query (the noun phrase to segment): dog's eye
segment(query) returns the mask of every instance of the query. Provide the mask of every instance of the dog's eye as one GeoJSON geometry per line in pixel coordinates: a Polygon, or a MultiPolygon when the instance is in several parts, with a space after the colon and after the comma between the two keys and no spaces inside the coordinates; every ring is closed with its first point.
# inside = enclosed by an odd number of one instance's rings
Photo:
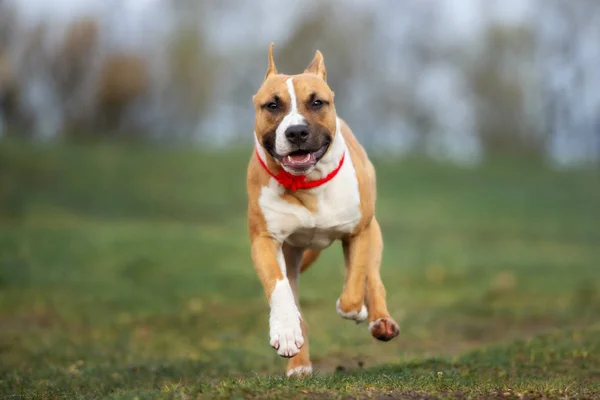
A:
{"type": "Polygon", "coordinates": [[[270,110],[276,110],[278,108],[278,104],[275,102],[271,102],[267,103],[266,107],[270,110]]]}
{"type": "Polygon", "coordinates": [[[316,109],[321,108],[324,104],[325,103],[321,100],[314,100],[311,104],[312,107],[316,109]]]}

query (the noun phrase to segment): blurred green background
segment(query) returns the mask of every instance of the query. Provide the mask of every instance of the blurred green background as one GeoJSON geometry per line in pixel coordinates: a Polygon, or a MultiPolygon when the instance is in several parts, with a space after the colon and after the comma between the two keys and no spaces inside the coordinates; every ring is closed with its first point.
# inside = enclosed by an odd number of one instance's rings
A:
{"type": "MultiPolygon", "coordinates": [[[[172,385],[193,392],[225,379],[259,373],[280,375],[284,364],[268,344],[268,306],[250,261],[246,219],[245,168],[252,148],[211,151],[113,143],[44,145],[7,141],[0,146],[0,325],[3,391],[29,393],[159,393],[172,385]]],[[[567,335],[568,355],[598,350],[600,307],[599,267],[600,237],[597,209],[600,199],[599,171],[556,172],[543,165],[508,159],[492,160],[475,169],[416,159],[375,158],[379,184],[378,216],[383,230],[385,249],[382,276],[387,287],[390,313],[401,322],[401,336],[388,344],[372,340],[365,325],[356,325],[337,317],[334,306],[343,282],[342,250],[335,244],[300,280],[300,299],[310,330],[311,350],[316,369],[325,375],[340,367],[350,370],[384,364],[396,365],[432,357],[450,357],[493,344],[510,344],[547,334],[567,335]],[[574,340],[593,340],[587,346],[574,340]]],[[[574,378],[579,384],[597,382],[598,360],[594,358],[590,368],[558,370],[558,388],[566,388],[574,378]]],[[[538,379],[545,381],[550,376],[539,371],[547,362],[541,357],[533,362],[538,379]]],[[[482,373],[497,361],[491,360],[473,368],[482,373]]],[[[255,382],[247,384],[251,393],[264,390],[255,382]]],[[[539,351],[552,353],[561,347],[551,344],[539,351]]]]}

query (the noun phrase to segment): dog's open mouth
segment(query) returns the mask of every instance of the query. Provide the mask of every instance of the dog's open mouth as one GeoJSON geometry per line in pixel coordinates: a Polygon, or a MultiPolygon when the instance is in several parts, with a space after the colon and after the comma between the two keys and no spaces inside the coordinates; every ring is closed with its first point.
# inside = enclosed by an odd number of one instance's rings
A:
{"type": "Polygon", "coordinates": [[[293,152],[282,158],[282,163],[284,166],[296,169],[305,169],[315,164],[316,158],[314,153],[301,150],[293,152]]]}
{"type": "Polygon", "coordinates": [[[285,156],[280,159],[281,164],[287,169],[296,172],[303,172],[308,170],[314,166],[320,159],[325,153],[327,149],[329,144],[325,145],[316,151],[300,150],[295,151],[285,156]]]}

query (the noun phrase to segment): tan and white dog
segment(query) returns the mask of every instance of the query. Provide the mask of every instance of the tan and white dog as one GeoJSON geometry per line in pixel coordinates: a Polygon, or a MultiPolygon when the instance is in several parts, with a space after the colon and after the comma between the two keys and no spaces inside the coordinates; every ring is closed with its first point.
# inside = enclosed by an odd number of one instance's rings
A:
{"type": "Polygon", "coordinates": [[[252,259],[270,305],[270,344],[282,357],[288,357],[287,375],[305,375],[313,372],[308,350],[307,328],[298,308],[298,275],[313,263],[321,251],[336,240],[341,240],[346,264],[345,284],[336,305],[338,315],[361,323],[368,318],[370,332],[377,339],[387,341],[398,335],[400,329],[387,310],[385,289],[380,277],[380,266],[383,244],[379,225],[374,215],[376,195],[375,171],[365,152],[345,122],[337,116],[334,104],[334,94],[326,83],[326,71],[322,54],[318,51],[304,73],[290,76],[277,73],[273,58],[273,43],[269,49],[269,64],[264,81],[253,99],[256,111],[255,128],[256,148],[249,164],[247,180],[248,200],[248,217],[252,259]]]}

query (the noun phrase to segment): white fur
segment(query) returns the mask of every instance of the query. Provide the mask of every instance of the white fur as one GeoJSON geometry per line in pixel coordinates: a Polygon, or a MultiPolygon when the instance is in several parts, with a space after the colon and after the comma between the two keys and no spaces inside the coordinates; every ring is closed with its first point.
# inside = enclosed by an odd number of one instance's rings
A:
{"type": "MultiPolygon", "coordinates": [[[[300,322],[301,316],[296,304],[291,287],[287,278],[277,281],[270,298],[270,343],[273,348],[277,349],[278,354],[284,357],[291,357],[299,353],[300,349],[304,343],[300,322]]],[[[284,276],[286,268],[282,251],[280,250],[277,257],[278,262],[284,276]]]]}
{"type": "Polygon", "coordinates": [[[259,203],[267,224],[268,231],[281,243],[286,241],[295,246],[322,249],[329,246],[333,241],[353,231],[361,218],[359,187],[353,163],[339,128],[339,120],[338,127],[331,149],[317,164],[309,176],[310,181],[324,177],[337,167],[341,158],[345,153],[345,162],[335,178],[323,185],[309,190],[317,197],[317,210],[314,214],[306,208],[296,204],[292,204],[279,197],[285,190],[275,179],[271,178],[268,185],[262,188],[259,203]]]}
{"type": "Polygon", "coordinates": [[[368,326],[369,331],[372,332],[373,327],[380,322],[381,322],[382,319],[380,318],[376,320],[370,322],[368,326]]]}
{"type": "Polygon", "coordinates": [[[338,299],[336,303],[336,311],[342,318],[347,319],[354,320],[358,323],[365,321],[368,317],[368,311],[365,305],[363,303],[361,310],[359,311],[344,312],[339,306],[340,300],[338,299]]]}
{"type": "Polygon", "coordinates": [[[299,112],[297,104],[297,99],[293,85],[293,78],[288,78],[286,83],[290,97],[290,109],[287,115],[283,119],[276,129],[275,148],[276,154],[285,155],[293,151],[285,135],[287,128],[294,125],[306,124],[305,120],[302,114],[299,112]]]}
{"type": "Polygon", "coordinates": [[[288,377],[297,376],[305,376],[311,374],[313,371],[311,364],[307,366],[299,366],[287,371],[287,375],[288,377]]]}

